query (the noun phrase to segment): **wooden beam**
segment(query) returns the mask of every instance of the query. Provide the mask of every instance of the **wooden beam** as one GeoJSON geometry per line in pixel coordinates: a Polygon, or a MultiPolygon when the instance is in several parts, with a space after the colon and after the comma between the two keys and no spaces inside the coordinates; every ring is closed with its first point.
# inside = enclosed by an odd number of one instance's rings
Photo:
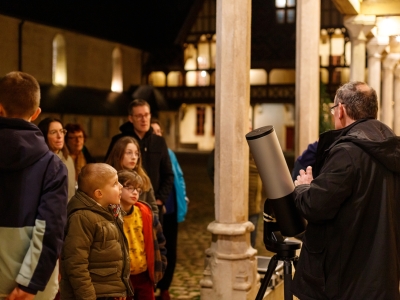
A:
{"type": "Polygon", "coordinates": [[[341,14],[346,15],[356,15],[360,13],[360,4],[359,0],[332,0],[332,1],[341,14]]]}
{"type": "Polygon", "coordinates": [[[377,16],[382,15],[399,15],[400,13],[400,1],[398,0],[384,0],[382,1],[363,1],[361,4],[360,14],[372,14],[377,16]]]}

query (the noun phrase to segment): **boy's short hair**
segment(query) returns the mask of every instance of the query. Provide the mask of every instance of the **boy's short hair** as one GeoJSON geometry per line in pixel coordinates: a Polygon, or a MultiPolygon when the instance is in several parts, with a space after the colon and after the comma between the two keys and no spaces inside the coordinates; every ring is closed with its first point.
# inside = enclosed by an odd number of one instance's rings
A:
{"type": "Polygon", "coordinates": [[[33,76],[23,72],[16,71],[6,74],[0,81],[0,102],[7,114],[7,117],[30,117],[35,113],[40,103],[40,87],[37,81],[33,76]]]}
{"type": "Polygon", "coordinates": [[[117,172],[114,168],[107,164],[103,163],[91,163],[84,166],[81,171],[78,177],[78,189],[86,194],[91,197],[96,189],[102,189],[106,185],[108,180],[117,174],[117,172]]]}
{"type": "Polygon", "coordinates": [[[143,181],[140,175],[136,172],[135,171],[121,170],[122,171],[118,171],[118,180],[120,184],[125,185],[131,185],[135,187],[140,188],[143,186],[143,181]]]}

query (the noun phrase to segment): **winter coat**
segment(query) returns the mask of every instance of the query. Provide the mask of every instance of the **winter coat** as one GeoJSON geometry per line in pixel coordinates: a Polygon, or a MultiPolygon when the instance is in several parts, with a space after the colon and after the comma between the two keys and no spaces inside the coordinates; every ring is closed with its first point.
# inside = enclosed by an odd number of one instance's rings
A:
{"type": "Polygon", "coordinates": [[[139,142],[142,161],[142,165],[150,179],[155,193],[155,197],[165,203],[172,189],[174,177],[168,152],[166,143],[163,137],[153,134],[153,130],[151,127],[142,139],[135,132],[132,123],[126,121],[120,128],[121,133],[113,137],[107,152],[106,157],[107,158],[117,140],[125,136],[130,136],[136,139],[139,142]]]}
{"type": "Polygon", "coordinates": [[[69,155],[65,158],[61,150],[57,155],[66,166],[68,171],[68,200],[70,200],[75,193],[76,191],[76,177],[74,163],[71,156],[69,155]]]}
{"type": "Polygon", "coordinates": [[[400,256],[400,140],[386,125],[376,120],[368,119],[358,121],[340,130],[335,130],[322,134],[319,140],[314,178],[310,185],[306,184],[297,186],[294,193],[296,206],[308,221],[299,261],[297,265],[292,286],[293,293],[302,300],[315,299],[383,299],[392,300],[399,299],[400,256]]]}
{"type": "MultiPolygon", "coordinates": [[[[145,246],[146,260],[149,276],[154,285],[161,280],[165,271],[167,264],[167,260],[166,255],[167,251],[165,247],[166,241],[162,231],[161,225],[158,219],[151,209],[148,203],[139,201],[134,205],[134,209],[140,209],[142,215],[143,225],[143,233],[145,246]]],[[[128,225],[128,222],[134,221],[134,219],[124,215],[124,224],[128,225]]],[[[130,227],[125,228],[125,235],[130,235],[127,231],[130,227]]]]}
{"type": "MultiPolygon", "coordinates": [[[[54,296],[58,288],[58,283],[54,280],[49,281],[52,274],[57,278],[58,270],[56,263],[62,248],[67,211],[67,169],[58,157],[50,151],[41,132],[36,125],[21,119],[0,117],[0,239],[1,243],[0,252],[0,298],[4,297],[10,293],[17,285],[25,291],[34,294],[45,289],[52,290],[54,296]]],[[[40,298],[39,293],[36,299],[40,298]]]]}
{"type": "Polygon", "coordinates": [[[101,206],[94,200],[78,189],[75,195],[68,203],[68,221],[65,240],[60,261],[62,278],[60,283],[61,299],[71,299],[94,300],[99,297],[124,297],[133,294],[128,280],[130,275],[129,264],[129,257],[127,249],[127,242],[124,236],[122,220],[118,217],[114,217],[110,210],[101,206]]]}
{"type": "MultiPolygon", "coordinates": [[[[177,222],[184,222],[187,211],[187,207],[188,203],[186,193],[186,186],[182,171],[178,161],[175,154],[172,150],[168,148],[168,151],[170,158],[174,175],[174,186],[176,199],[177,213],[177,222]]],[[[173,207],[175,204],[175,199],[172,199],[173,203],[173,207]]],[[[166,204],[167,208],[167,213],[173,213],[168,211],[168,207],[166,204]]]]}

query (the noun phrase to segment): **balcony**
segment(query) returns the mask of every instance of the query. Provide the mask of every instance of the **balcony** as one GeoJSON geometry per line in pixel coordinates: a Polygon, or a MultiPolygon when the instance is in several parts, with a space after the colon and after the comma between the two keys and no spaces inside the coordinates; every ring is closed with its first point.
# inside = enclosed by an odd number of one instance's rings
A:
{"type": "MultiPolygon", "coordinates": [[[[176,109],[183,103],[189,104],[200,103],[215,103],[215,86],[187,87],[179,86],[181,87],[161,87],[157,88],[163,95],[171,109],[176,109]]],[[[264,103],[288,103],[295,104],[295,84],[281,84],[279,85],[265,85],[251,86],[250,91],[250,99],[251,104],[264,103]]]]}

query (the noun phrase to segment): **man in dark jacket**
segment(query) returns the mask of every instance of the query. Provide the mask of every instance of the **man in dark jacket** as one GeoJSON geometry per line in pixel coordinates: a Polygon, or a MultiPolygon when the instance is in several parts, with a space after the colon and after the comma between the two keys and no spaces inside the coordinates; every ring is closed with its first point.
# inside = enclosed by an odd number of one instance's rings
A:
{"type": "Polygon", "coordinates": [[[48,149],[40,129],[29,121],[35,120],[41,111],[39,107],[40,95],[40,88],[35,78],[28,74],[20,72],[11,72],[0,80],[0,239],[1,243],[0,252],[0,299],[53,299],[58,289],[58,268],[56,264],[62,245],[66,220],[67,192],[67,169],[60,159],[48,149]]]}
{"type": "Polygon", "coordinates": [[[128,109],[129,115],[129,122],[124,123],[120,128],[121,133],[113,137],[106,155],[106,159],[117,140],[124,136],[130,136],[136,139],[140,146],[142,161],[142,165],[150,179],[154,190],[156,199],[160,214],[160,221],[162,221],[163,204],[165,204],[172,189],[174,177],[166,143],[163,137],[154,134],[150,124],[151,115],[150,111],[150,107],[147,101],[140,99],[136,99],[131,102],[128,109]]]}
{"type": "Polygon", "coordinates": [[[301,171],[295,182],[295,201],[297,207],[309,222],[303,240],[303,244],[292,287],[293,293],[302,300],[313,299],[383,299],[392,300],[399,299],[400,257],[400,138],[396,136],[389,127],[376,120],[378,108],[376,92],[363,82],[350,82],[338,89],[331,112],[334,116],[336,130],[329,131],[320,135],[314,171],[311,167],[301,171]]]}

